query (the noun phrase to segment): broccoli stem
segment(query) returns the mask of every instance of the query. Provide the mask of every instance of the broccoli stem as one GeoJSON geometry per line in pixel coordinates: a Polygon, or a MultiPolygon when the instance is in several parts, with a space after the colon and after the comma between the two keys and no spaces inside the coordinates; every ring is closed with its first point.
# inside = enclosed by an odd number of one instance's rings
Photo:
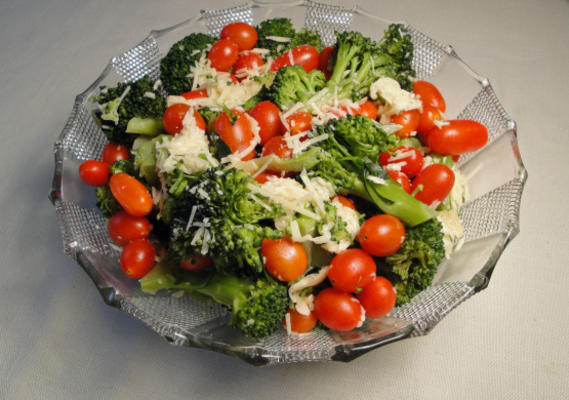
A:
{"type": "Polygon", "coordinates": [[[132,117],[128,122],[125,132],[131,134],[139,134],[144,135],[153,136],[157,135],[161,133],[165,133],[163,125],[161,118],[150,118],[132,117]]]}

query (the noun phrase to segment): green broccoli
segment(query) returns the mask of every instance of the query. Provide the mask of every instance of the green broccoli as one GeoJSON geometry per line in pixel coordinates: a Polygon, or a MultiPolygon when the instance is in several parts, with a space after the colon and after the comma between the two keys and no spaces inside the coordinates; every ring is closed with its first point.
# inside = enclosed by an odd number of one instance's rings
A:
{"type": "Polygon", "coordinates": [[[320,52],[323,47],[322,40],[319,34],[315,32],[310,31],[303,27],[301,30],[294,35],[289,43],[289,48],[294,48],[306,44],[311,45],[316,48],[320,52]]]}
{"type": "Polygon", "coordinates": [[[158,86],[147,75],[137,81],[126,83],[119,82],[115,88],[102,87],[99,95],[90,99],[99,104],[99,108],[94,114],[104,133],[110,141],[131,146],[137,134],[154,135],[163,131],[162,116],[166,108],[166,102],[158,86]]]}
{"type": "Polygon", "coordinates": [[[191,90],[193,81],[193,76],[190,69],[195,65],[208,45],[213,45],[215,42],[215,38],[209,35],[201,33],[192,33],[174,44],[169,50],[165,57],[160,62],[160,78],[167,93],[173,95],[178,95],[191,90]]]}
{"type": "Polygon", "coordinates": [[[123,160],[119,160],[110,165],[111,173],[111,174],[115,174],[121,172],[134,176],[138,174],[137,173],[135,166],[133,157],[131,157],[123,160]]]}
{"type": "Polygon", "coordinates": [[[384,35],[379,42],[380,51],[388,55],[392,58],[396,76],[394,77],[400,84],[403,89],[411,91],[413,86],[410,77],[415,77],[415,72],[412,67],[412,63],[414,47],[407,29],[401,24],[391,24],[384,33],[384,35]]]}
{"type": "Polygon", "coordinates": [[[305,102],[314,95],[326,85],[326,79],[324,73],[316,69],[308,73],[299,65],[282,67],[278,72],[273,82],[268,91],[268,95],[269,99],[278,105],[282,110],[286,110],[298,102],[305,102]]]}
{"type": "Polygon", "coordinates": [[[262,21],[256,28],[258,36],[256,47],[270,50],[270,56],[274,58],[281,54],[285,51],[289,49],[289,42],[281,42],[273,39],[270,37],[279,37],[292,39],[296,34],[296,31],[290,19],[288,18],[275,18],[262,21]]]}
{"type": "Polygon", "coordinates": [[[176,271],[160,263],[150,273],[140,280],[142,290],[153,294],[162,289],[173,290],[182,290],[191,295],[197,294],[213,300],[231,309],[230,325],[240,331],[247,336],[259,338],[269,336],[282,325],[282,322],[289,304],[286,286],[279,284],[272,279],[264,278],[252,280],[231,275],[217,273],[176,271]]]}
{"type": "Polygon", "coordinates": [[[102,213],[106,218],[110,218],[114,214],[122,209],[118,202],[115,199],[108,185],[103,186],[96,188],[96,205],[102,213]]]}
{"type": "Polygon", "coordinates": [[[397,304],[401,305],[407,302],[431,284],[438,266],[445,256],[445,250],[443,240],[442,225],[436,218],[406,230],[406,238],[401,248],[393,255],[377,260],[379,273],[386,276],[394,285],[397,293],[397,304]]]}

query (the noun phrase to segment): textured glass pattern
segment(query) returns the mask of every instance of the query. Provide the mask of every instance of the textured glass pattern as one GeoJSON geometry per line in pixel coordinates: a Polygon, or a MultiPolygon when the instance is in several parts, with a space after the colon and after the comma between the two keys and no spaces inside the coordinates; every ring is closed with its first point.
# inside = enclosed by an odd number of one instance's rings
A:
{"type": "MultiPolygon", "coordinates": [[[[476,89],[459,114],[459,118],[474,119],[488,126],[491,144],[475,154],[462,156],[458,167],[465,173],[469,173],[479,164],[491,164],[480,172],[472,186],[476,195],[461,208],[461,218],[464,223],[467,243],[483,246],[487,243],[487,257],[461,258],[463,264],[453,267],[475,272],[463,281],[438,280],[406,305],[394,309],[390,316],[375,320],[369,320],[360,328],[352,332],[338,333],[319,330],[300,336],[288,336],[283,329],[262,341],[244,337],[226,325],[230,314],[220,305],[183,296],[151,295],[141,292],[137,282],[127,279],[118,266],[118,250],[111,244],[104,219],[94,205],[92,189],[88,192],[75,175],[79,161],[98,157],[107,140],[91,117],[92,106],[87,100],[102,84],[114,85],[119,78],[126,81],[140,78],[147,74],[154,78],[158,77],[160,56],[168,51],[160,46],[160,39],[174,32],[174,28],[155,31],[138,45],[113,59],[99,78],[76,99],[69,119],[55,145],[55,170],[50,198],[54,204],[61,224],[64,251],[81,265],[97,285],[105,301],[140,320],[173,344],[205,348],[240,358],[255,365],[307,361],[330,360],[349,361],[372,349],[406,337],[426,334],[447,314],[476,292],[486,287],[492,270],[505,246],[518,233],[520,201],[526,175],[517,146],[515,124],[503,109],[488,81],[470,70],[456,55],[450,46],[444,46],[409,26],[415,48],[414,66],[419,78],[427,79],[436,72],[438,81],[451,80],[450,84],[465,82],[476,89]],[[459,72],[449,76],[439,67],[447,61],[456,63],[459,72]],[[505,160],[495,169],[492,160],[505,160]],[[493,235],[499,240],[482,241],[493,235]]],[[[232,21],[258,22],[265,16],[288,15],[286,6],[280,5],[271,10],[259,1],[223,10],[205,10],[197,17],[175,26],[185,32],[180,38],[193,30],[207,30],[217,36],[223,26],[232,21]]],[[[357,7],[349,9],[306,0],[301,19],[292,21],[322,34],[326,44],[334,43],[334,30],[358,29],[354,21],[354,12],[367,18],[357,7]]],[[[370,26],[375,26],[376,19],[369,19],[370,26]]]]}

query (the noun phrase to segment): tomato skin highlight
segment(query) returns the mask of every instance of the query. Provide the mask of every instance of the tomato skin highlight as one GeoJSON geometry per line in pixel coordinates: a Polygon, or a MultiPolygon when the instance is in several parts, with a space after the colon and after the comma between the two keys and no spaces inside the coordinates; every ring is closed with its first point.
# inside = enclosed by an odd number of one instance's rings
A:
{"type": "MultiPolygon", "coordinates": [[[[301,314],[295,310],[288,310],[287,313],[290,319],[291,331],[297,333],[305,333],[311,331],[316,325],[318,320],[314,312],[310,312],[308,316],[301,314]]],[[[286,319],[283,319],[283,325],[286,329],[286,319]]]]}
{"type": "Polygon", "coordinates": [[[405,174],[410,178],[414,177],[422,170],[424,163],[424,159],[421,153],[417,149],[410,146],[400,146],[393,150],[381,153],[379,159],[381,165],[386,166],[393,164],[406,163],[401,166],[400,171],[405,174]],[[399,156],[403,154],[409,154],[402,157],[399,156]]]}
{"type": "Polygon", "coordinates": [[[208,54],[208,58],[211,62],[211,66],[215,69],[219,71],[226,71],[234,65],[238,58],[239,49],[239,45],[235,41],[228,39],[220,39],[213,45],[208,54]]]}
{"type": "Polygon", "coordinates": [[[127,244],[123,249],[120,258],[120,265],[126,275],[132,279],[139,279],[145,276],[153,267],[155,265],[156,251],[151,242],[146,239],[135,239],[127,244]]]}
{"type": "Polygon", "coordinates": [[[480,123],[472,120],[449,120],[447,124],[440,127],[436,127],[429,131],[427,135],[427,146],[434,152],[444,155],[460,155],[469,152],[475,151],[483,147],[488,142],[488,132],[486,127],[480,123]]]}
{"type": "Polygon", "coordinates": [[[446,105],[445,101],[443,97],[439,91],[432,83],[426,81],[420,80],[414,81],[412,92],[419,95],[423,106],[431,106],[436,108],[443,112],[447,111],[446,110],[446,105]]]}
{"type": "MultiPolygon", "coordinates": [[[[163,124],[166,131],[168,133],[171,135],[175,135],[181,132],[183,128],[183,121],[186,115],[190,108],[187,104],[180,103],[176,103],[167,108],[164,113],[163,118],[163,124]]],[[[203,130],[207,128],[204,120],[197,110],[194,110],[193,115],[195,119],[197,127],[203,130]]]]}
{"type": "Polygon", "coordinates": [[[423,169],[412,182],[412,192],[418,191],[414,197],[426,204],[435,208],[445,199],[452,189],[455,179],[454,172],[444,164],[431,164],[423,169]],[[417,189],[421,186],[421,190],[417,189]]]}
{"type": "Polygon", "coordinates": [[[287,116],[286,121],[289,126],[289,130],[291,135],[295,135],[309,130],[312,128],[312,119],[313,119],[312,115],[306,112],[298,112],[287,116]]]}
{"type": "Polygon", "coordinates": [[[258,37],[256,29],[252,26],[246,23],[240,22],[235,22],[227,25],[223,28],[220,34],[220,39],[229,39],[234,41],[238,45],[239,51],[248,50],[252,49],[255,45],[257,41],[258,37]]]}
{"type": "Polygon", "coordinates": [[[180,268],[189,271],[200,271],[205,269],[213,265],[213,261],[211,257],[207,256],[202,256],[198,254],[190,255],[187,260],[180,262],[180,268]]]}
{"type": "Polygon", "coordinates": [[[306,270],[308,262],[307,256],[303,246],[299,243],[293,242],[290,238],[274,239],[263,239],[261,246],[261,252],[265,259],[265,268],[269,274],[280,281],[289,282],[293,281],[302,275],[306,270]]]}
{"type": "Polygon", "coordinates": [[[281,135],[284,131],[284,127],[280,117],[280,110],[276,104],[266,100],[257,104],[249,113],[258,123],[260,129],[259,134],[261,138],[260,144],[263,145],[272,137],[281,135]]]}
{"type": "Polygon", "coordinates": [[[412,133],[416,131],[419,124],[420,118],[420,111],[417,109],[411,109],[413,110],[405,111],[391,117],[391,122],[402,126],[402,128],[394,133],[398,136],[402,138],[410,137],[412,133]]]}
{"type": "Polygon", "coordinates": [[[124,145],[112,142],[110,142],[105,145],[101,154],[101,158],[104,163],[112,164],[117,161],[128,159],[130,156],[130,151],[128,147],[124,145]]]}
{"type": "Polygon", "coordinates": [[[400,171],[386,169],[386,171],[389,177],[399,183],[402,187],[404,191],[410,194],[411,192],[411,183],[409,177],[405,174],[400,171]]]}
{"type": "Polygon", "coordinates": [[[338,254],[332,259],[328,273],[328,278],[333,287],[344,292],[359,292],[376,277],[376,266],[375,262],[371,256],[363,250],[353,248],[345,250],[338,254]]]}
{"type": "Polygon", "coordinates": [[[136,217],[143,217],[149,214],[152,209],[152,198],[147,188],[137,179],[125,173],[121,172],[111,176],[109,182],[109,186],[114,197],[124,210],[129,214],[136,217]]]}
{"type": "Polygon", "coordinates": [[[271,66],[271,71],[275,72],[286,66],[295,65],[301,65],[307,73],[319,66],[319,54],[317,49],[313,46],[304,44],[290,50],[289,50],[276,58],[271,66]],[[291,59],[292,57],[293,64],[291,64],[291,59]],[[292,56],[289,55],[290,52],[292,56]]]}
{"type": "Polygon", "coordinates": [[[362,224],[358,236],[358,240],[362,248],[368,253],[377,257],[383,257],[391,255],[398,251],[404,242],[405,238],[405,230],[404,226],[398,218],[388,214],[379,214],[368,219],[362,224]]]}
{"type": "MultiPolygon", "coordinates": [[[[233,124],[227,112],[222,112],[217,118],[214,123],[214,128],[220,137],[227,145],[233,153],[241,152],[247,148],[254,139],[254,136],[250,122],[246,115],[242,112],[232,108],[231,112],[236,117],[233,124]]],[[[244,160],[249,160],[253,158],[255,153],[254,148],[250,153],[241,158],[244,160]]]]}
{"type": "Polygon", "coordinates": [[[120,246],[124,246],[129,242],[136,239],[143,239],[148,237],[152,228],[152,226],[146,217],[136,217],[131,215],[126,212],[121,210],[113,215],[107,222],[107,228],[110,236],[114,243],[120,246]]]}
{"type": "Polygon", "coordinates": [[[314,301],[314,311],[319,321],[330,329],[337,331],[349,331],[359,326],[364,318],[364,310],[357,298],[347,293],[334,288],[327,288],[318,293],[314,301]]]}
{"type": "Polygon", "coordinates": [[[86,160],[80,164],[78,172],[81,180],[85,183],[91,186],[105,186],[109,179],[109,176],[111,172],[109,164],[103,161],[93,160],[86,160]]]}
{"type": "Polygon", "coordinates": [[[362,292],[357,294],[357,297],[365,311],[366,317],[373,318],[379,318],[388,314],[393,308],[396,302],[396,293],[390,281],[383,277],[379,276],[364,288],[362,292]]]}

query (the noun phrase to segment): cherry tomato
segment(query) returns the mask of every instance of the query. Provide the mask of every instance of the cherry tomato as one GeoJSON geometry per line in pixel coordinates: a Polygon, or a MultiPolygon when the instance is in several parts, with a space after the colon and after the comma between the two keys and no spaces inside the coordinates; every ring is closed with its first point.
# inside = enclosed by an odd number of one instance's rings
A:
{"type": "Polygon", "coordinates": [[[337,331],[349,331],[359,326],[362,322],[364,318],[364,310],[357,298],[348,293],[339,290],[334,288],[327,288],[318,293],[314,302],[314,311],[319,321],[330,329],[337,331]]]}
{"type": "Polygon", "coordinates": [[[421,153],[417,149],[410,146],[400,146],[394,151],[390,151],[381,153],[379,159],[380,163],[384,166],[392,164],[401,164],[401,169],[399,170],[411,178],[417,175],[421,170],[424,163],[424,159],[421,153]]]}
{"type": "Polygon", "coordinates": [[[396,302],[396,293],[390,281],[383,277],[379,276],[376,279],[366,286],[361,293],[357,294],[357,298],[358,298],[365,311],[366,317],[373,318],[379,318],[388,314],[393,308],[396,302]]]}
{"type": "Polygon", "coordinates": [[[376,277],[376,264],[372,257],[367,253],[360,249],[353,248],[345,250],[334,256],[330,264],[330,268],[328,272],[328,278],[333,287],[344,292],[359,292],[376,277]]]}
{"type": "Polygon", "coordinates": [[[202,256],[198,254],[190,255],[187,260],[180,262],[180,268],[189,271],[200,271],[205,269],[213,265],[213,261],[211,257],[207,256],[202,256]]]}
{"type": "Polygon", "coordinates": [[[341,195],[336,195],[331,199],[337,199],[341,204],[354,210],[357,210],[353,200],[341,195]]]}
{"type": "Polygon", "coordinates": [[[431,164],[423,169],[415,178],[412,183],[412,191],[414,192],[418,190],[415,195],[416,198],[426,204],[435,208],[445,199],[452,189],[455,179],[453,171],[443,164],[431,164]]]}
{"type": "Polygon", "coordinates": [[[436,126],[434,121],[439,121],[443,120],[441,113],[437,108],[430,106],[423,106],[423,110],[420,116],[420,120],[417,129],[418,134],[422,141],[426,144],[426,139],[428,132],[436,126]]]}
{"type": "Polygon", "coordinates": [[[112,142],[110,142],[104,146],[101,156],[103,162],[110,164],[112,164],[117,161],[122,160],[128,159],[130,156],[130,152],[128,147],[124,145],[112,142]]]}
{"type": "Polygon", "coordinates": [[[447,111],[446,110],[446,105],[445,101],[443,97],[437,88],[431,83],[426,81],[419,80],[414,82],[413,87],[413,92],[419,96],[424,106],[431,106],[436,108],[443,112],[447,111]]]}
{"type": "Polygon", "coordinates": [[[147,238],[152,228],[152,226],[146,217],[136,217],[129,214],[124,211],[119,211],[112,216],[107,222],[107,228],[110,236],[114,243],[118,245],[123,246],[132,240],[137,239],[142,239],[147,238]]]}
{"type": "Polygon", "coordinates": [[[289,238],[284,238],[275,240],[267,239],[262,240],[261,251],[265,259],[265,267],[269,274],[280,281],[289,282],[293,281],[302,275],[306,269],[308,261],[304,247],[299,243],[294,242],[289,238]]]}
{"type": "MultiPolygon", "coordinates": [[[[163,117],[163,124],[166,131],[168,133],[171,135],[175,135],[179,133],[183,128],[183,121],[186,115],[190,108],[191,107],[187,105],[182,103],[178,103],[172,105],[165,110],[163,117]]],[[[204,120],[197,110],[194,110],[194,117],[196,121],[196,125],[201,129],[204,130],[206,129],[206,125],[204,120]]]]}
{"type": "Polygon", "coordinates": [[[411,192],[411,183],[409,177],[401,171],[386,169],[386,171],[390,178],[394,180],[399,183],[402,187],[404,191],[410,194],[411,192]]]}
{"type": "Polygon", "coordinates": [[[257,33],[254,27],[246,23],[240,22],[235,22],[227,25],[223,28],[220,34],[220,39],[230,39],[237,43],[239,51],[248,50],[252,49],[255,45],[257,41],[258,37],[257,33]]]}
{"type": "Polygon", "coordinates": [[[261,155],[264,156],[271,154],[275,154],[278,158],[291,158],[294,152],[287,145],[285,139],[284,141],[284,136],[275,136],[269,139],[263,148],[261,155]]]}
{"type": "Polygon", "coordinates": [[[88,160],[81,163],[79,167],[79,176],[82,181],[87,184],[91,186],[104,186],[108,182],[110,173],[110,168],[109,164],[103,161],[93,160],[88,160]]]}
{"type": "Polygon", "coordinates": [[[368,100],[367,100],[363,103],[362,103],[357,111],[357,114],[367,117],[373,120],[376,120],[378,116],[378,111],[376,105],[372,102],[368,100]]]}
{"type": "Polygon", "coordinates": [[[293,135],[310,130],[312,127],[312,115],[306,112],[300,112],[289,115],[286,119],[287,123],[289,126],[290,134],[293,135]]]}
{"type": "Polygon", "coordinates": [[[261,184],[265,183],[267,182],[269,177],[274,176],[279,176],[275,174],[268,172],[263,172],[255,176],[254,180],[261,184]]]}
{"type": "Polygon", "coordinates": [[[181,94],[181,96],[188,100],[199,98],[204,98],[208,97],[207,90],[205,89],[196,89],[198,90],[189,91],[185,93],[181,94]]]}
{"type": "MultiPolygon", "coordinates": [[[[314,312],[310,312],[308,316],[301,314],[295,310],[288,310],[287,313],[289,316],[291,328],[291,331],[297,333],[305,333],[311,331],[315,327],[317,322],[317,318],[314,312]]],[[[286,318],[283,321],[283,325],[286,329],[286,318]]]]}
{"type": "Polygon", "coordinates": [[[443,155],[458,155],[480,149],[488,142],[488,132],[485,126],[476,121],[468,120],[451,120],[445,125],[430,130],[427,137],[427,145],[432,151],[443,155]]]}
{"type": "Polygon", "coordinates": [[[258,67],[264,64],[264,62],[260,55],[256,53],[248,51],[246,51],[242,53],[241,52],[238,58],[233,67],[233,71],[239,76],[237,79],[241,80],[246,78],[248,75],[247,70],[253,69],[258,67]]]}
{"type": "Polygon", "coordinates": [[[411,133],[416,131],[419,124],[420,118],[420,113],[418,109],[412,109],[414,110],[405,111],[397,115],[391,116],[391,122],[403,126],[399,131],[395,132],[396,135],[403,138],[411,136],[411,133]]]}
{"type": "Polygon", "coordinates": [[[260,129],[259,134],[261,138],[260,144],[263,145],[272,137],[280,135],[285,131],[280,116],[280,109],[273,103],[269,101],[262,101],[255,106],[249,113],[258,123],[260,129]]]}
{"type": "Polygon", "coordinates": [[[319,62],[318,69],[324,73],[326,77],[326,79],[329,79],[331,75],[331,71],[329,69],[329,63],[331,58],[333,54],[334,48],[333,46],[329,46],[322,49],[322,50],[319,55],[319,62]]]}
{"type": "Polygon", "coordinates": [[[379,214],[368,219],[362,224],[358,236],[358,240],[362,248],[368,253],[377,257],[384,257],[394,254],[402,245],[405,239],[405,228],[399,219],[389,214],[379,214]]]}
{"type": "Polygon", "coordinates": [[[277,57],[271,66],[271,71],[277,71],[285,66],[296,65],[301,65],[307,73],[319,66],[319,54],[317,49],[310,45],[305,44],[294,48],[277,57]],[[292,64],[290,63],[292,58],[292,64]]]}
{"type": "Polygon", "coordinates": [[[213,45],[208,54],[208,58],[210,61],[212,67],[219,71],[226,71],[234,65],[238,58],[239,49],[239,45],[235,41],[228,39],[221,39],[213,45]]]}
{"type": "MultiPolygon", "coordinates": [[[[221,138],[227,145],[233,153],[240,152],[246,149],[250,145],[254,138],[251,123],[244,113],[235,109],[229,110],[232,115],[231,118],[227,112],[222,112],[217,118],[214,123],[214,128],[221,138]],[[234,119],[233,124],[232,119],[234,119]]],[[[249,154],[242,157],[242,160],[249,160],[253,158],[255,151],[253,150],[249,154]]]]}
{"type": "Polygon", "coordinates": [[[139,279],[145,276],[152,269],[155,264],[156,251],[151,242],[146,239],[135,239],[127,244],[123,249],[120,258],[120,264],[122,269],[129,278],[135,279],[139,279]]]}
{"type": "Polygon", "coordinates": [[[123,172],[119,172],[119,173],[112,175],[109,181],[109,186],[114,197],[126,212],[132,216],[141,217],[148,215],[152,209],[152,198],[147,188],[139,181],[135,178],[123,172]]]}

